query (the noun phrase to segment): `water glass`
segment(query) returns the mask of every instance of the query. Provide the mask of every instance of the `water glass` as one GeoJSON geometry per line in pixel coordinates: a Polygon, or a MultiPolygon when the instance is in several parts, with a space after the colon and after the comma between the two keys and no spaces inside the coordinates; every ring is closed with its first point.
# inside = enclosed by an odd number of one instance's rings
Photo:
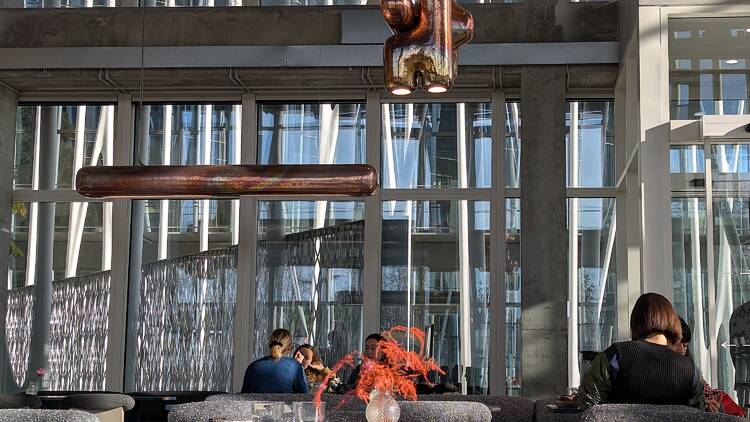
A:
{"type": "Polygon", "coordinates": [[[321,402],[319,412],[315,402],[293,402],[293,408],[294,422],[324,422],[325,408],[325,403],[321,402]]]}
{"type": "Polygon", "coordinates": [[[277,422],[282,420],[283,416],[283,402],[253,402],[253,412],[254,420],[260,422],[277,422]]]}

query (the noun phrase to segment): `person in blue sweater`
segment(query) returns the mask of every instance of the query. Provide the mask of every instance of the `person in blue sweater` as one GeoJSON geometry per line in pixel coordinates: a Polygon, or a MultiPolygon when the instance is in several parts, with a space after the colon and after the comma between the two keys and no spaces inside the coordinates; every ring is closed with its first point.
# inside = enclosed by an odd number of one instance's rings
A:
{"type": "Polygon", "coordinates": [[[269,339],[268,346],[270,354],[251,363],[246,370],[241,393],[308,393],[308,387],[303,368],[297,360],[286,356],[290,353],[292,344],[292,337],[287,329],[275,329],[269,339]]]}

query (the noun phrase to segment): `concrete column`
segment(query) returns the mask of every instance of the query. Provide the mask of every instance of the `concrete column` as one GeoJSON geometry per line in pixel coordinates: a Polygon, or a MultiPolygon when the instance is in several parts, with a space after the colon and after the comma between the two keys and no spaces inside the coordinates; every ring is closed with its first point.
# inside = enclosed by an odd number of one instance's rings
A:
{"type": "MultiPolygon", "coordinates": [[[[47,367],[49,327],[50,320],[53,272],[54,227],[55,221],[55,203],[46,202],[38,204],[38,224],[36,279],[34,281],[34,297],[31,339],[30,362],[27,372],[26,383],[37,380],[36,368],[47,367]]],[[[39,190],[55,189],[58,168],[59,148],[59,106],[42,106],[41,110],[40,129],[40,145],[39,190]]]]}
{"type": "Polygon", "coordinates": [[[566,74],[564,66],[526,66],[522,73],[521,105],[524,122],[521,129],[523,148],[521,156],[521,221],[523,237],[521,243],[521,263],[523,270],[521,333],[522,347],[522,387],[524,396],[532,398],[558,395],[567,390],[567,323],[568,247],[566,221],[565,134],[565,108],[566,74]]]}
{"type": "MultiPolygon", "coordinates": [[[[17,100],[17,94],[0,86],[0,139],[4,140],[0,145],[0,187],[0,250],[6,251],[10,248],[11,237],[13,164],[15,141],[15,135],[17,100]]],[[[2,392],[6,393],[18,390],[11,371],[5,332],[5,326],[7,310],[7,281],[5,286],[0,287],[0,386],[2,392]]],[[[0,254],[0,268],[5,268],[5,274],[8,275],[9,258],[8,254],[0,254]]]]}

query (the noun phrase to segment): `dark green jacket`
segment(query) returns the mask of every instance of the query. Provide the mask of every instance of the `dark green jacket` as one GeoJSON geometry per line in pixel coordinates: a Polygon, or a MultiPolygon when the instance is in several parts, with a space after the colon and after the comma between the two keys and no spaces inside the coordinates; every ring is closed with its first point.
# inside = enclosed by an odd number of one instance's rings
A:
{"type": "MultiPolygon", "coordinates": [[[[577,397],[578,405],[581,410],[585,410],[592,406],[599,404],[609,403],[610,394],[612,390],[612,379],[610,379],[609,363],[604,351],[596,356],[589,371],[585,374],[578,391],[577,397]]],[[[691,397],[688,405],[703,411],[705,407],[703,388],[703,382],[699,382],[691,397]]]]}

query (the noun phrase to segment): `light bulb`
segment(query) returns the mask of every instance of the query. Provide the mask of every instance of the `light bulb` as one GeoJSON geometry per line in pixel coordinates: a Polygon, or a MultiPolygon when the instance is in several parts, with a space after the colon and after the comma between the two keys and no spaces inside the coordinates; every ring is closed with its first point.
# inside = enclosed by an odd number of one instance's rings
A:
{"type": "Polygon", "coordinates": [[[436,94],[441,93],[443,93],[447,91],[447,88],[443,86],[439,85],[433,85],[435,86],[431,86],[428,88],[428,92],[436,94]]]}
{"type": "Polygon", "coordinates": [[[412,91],[406,88],[396,88],[391,91],[392,94],[401,96],[405,95],[409,95],[411,92],[412,91]]]}

